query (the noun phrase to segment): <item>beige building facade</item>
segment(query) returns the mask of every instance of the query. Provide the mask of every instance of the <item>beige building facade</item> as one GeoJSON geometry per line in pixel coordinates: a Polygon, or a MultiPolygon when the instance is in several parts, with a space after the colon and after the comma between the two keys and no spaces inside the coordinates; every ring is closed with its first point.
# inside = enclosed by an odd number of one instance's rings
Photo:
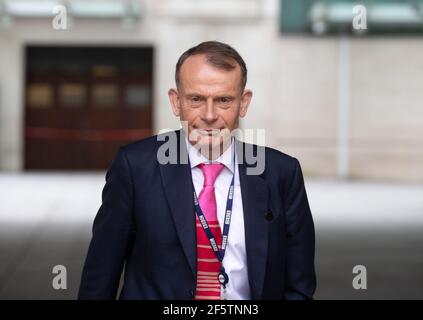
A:
{"type": "Polygon", "coordinates": [[[123,19],[109,18],[85,19],[69,18],[67,30],[57,30],[52,27],[52,17],[15,17],[10,21],[3,18],[0,30],[0,171],[23,171],[24,152],[25,47],[29,45],[64,45],[93,46],[102,45],[152,47],[154,51],[153,78],[154,82],[153,129],[155,133],[167,128],[179,128],[179,123],[171,111],[167,95],[168,88],[174,86],[174,66],[181,52],[204,40],[218,40],[228,43],[238,50],[244,58],[249,70],[247,87],[253,89],[254,95],[247,117],[240,123],[243,129],[266,129],[266,144],[298,158],[306,175],[317,177],[357,178],[423,182],[423,38],[418,36],[342,37],[335,36],[319,37],[308,35],[287,35],[280,32],[278,26],[279,0],[238,0],[229,2],[221,0],[147,0],[138,2],[140,15],[128,22],[123,19]]]}

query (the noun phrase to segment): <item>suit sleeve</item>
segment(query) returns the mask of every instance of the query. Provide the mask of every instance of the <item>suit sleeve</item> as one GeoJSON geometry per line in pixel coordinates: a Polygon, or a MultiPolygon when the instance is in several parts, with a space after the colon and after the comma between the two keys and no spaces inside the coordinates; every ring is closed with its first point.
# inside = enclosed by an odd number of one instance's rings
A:
{"type": "Polygon", "coordinates": [[[128,160],[123,149],[121,148],[108,171],[106,175],[106,183],[103,189],[102,196],[102,204],[94,220],[92,232],[93,232],[82,274],[79,292],[78,299],[116,299],[117,291],[119,287],[120,278],[126,256],[130,246],[133,233],[132,211],[133,201],[133,188],[128,160]]]}
{"type": "Polygon", "coordinates": [[[287,221],[287,230],[288,244],[287,255],[286,278],[286,285],[285,298],[289,300],[293,300],[312,299],[316,286],[316,280],[314,264],[315,246],[315,237],[314,224],[309,206],[301,168],[297,159],[295,159],[295,168],[292,180],[288,191],[286,217],[287,221]]]}

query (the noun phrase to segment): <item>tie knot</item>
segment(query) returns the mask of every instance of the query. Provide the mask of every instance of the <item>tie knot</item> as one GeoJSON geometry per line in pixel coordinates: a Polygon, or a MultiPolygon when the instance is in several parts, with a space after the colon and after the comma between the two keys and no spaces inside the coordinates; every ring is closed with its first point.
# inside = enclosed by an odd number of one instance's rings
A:
{"type": "Polygon", "coordinates": [[[205,164],[203,163],[199,165],[199,166],[203,173],[204,177],[204,186],[214,186],[215,180],[222,170],[224,166],[223,164],[219,163],[205,164]]]}

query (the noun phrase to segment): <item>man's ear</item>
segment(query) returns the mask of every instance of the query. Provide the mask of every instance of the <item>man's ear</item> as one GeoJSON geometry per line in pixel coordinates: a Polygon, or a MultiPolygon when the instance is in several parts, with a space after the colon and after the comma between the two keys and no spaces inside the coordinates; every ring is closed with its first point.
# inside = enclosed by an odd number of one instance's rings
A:
{"type": "Polygon", "coordinates": [[[178,92],[176,88],[171,88],[170,90],[169,88],[168,94],[172,108],[174,115],[178,117],[180,116],[180,103],[179,96],[178,92]]]}
{"type": "Polygon", "coordinates": [[[242,95],[241,99],[241,103],[239,116],[242,117],[243,117],[246,115],[250,102],[252,98],[253,94],[251,90],[245,90],[242,95]]]}

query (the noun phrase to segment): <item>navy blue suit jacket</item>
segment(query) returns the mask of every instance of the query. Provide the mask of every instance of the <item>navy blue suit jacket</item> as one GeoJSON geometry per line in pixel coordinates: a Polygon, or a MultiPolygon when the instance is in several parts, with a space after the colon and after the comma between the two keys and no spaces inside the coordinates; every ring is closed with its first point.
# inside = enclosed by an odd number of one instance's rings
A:
{"type": "MultiPolygon", "coordinates": [[[[190,164],[160,164],[157,160],[157,152],[162,142],[155,136],[121,147],[108,171],[102,195],[102,204],[94,221],[92,238],[83,270],[78,299],[116,299],[121,274],[124,269],[124,283],[119,295],[120,299],[191,299],[195,296],[196,278],[196,232],[190,164]]],[[[313,222],[308,202],[299,160],[270,148],[265,147],[265,171],[259,175],[246,175],[247,163],[238,164],[244,213],[248,279],[253,299],[311,299],[316,287],[314,263],[315,239],[313,222]]],[[[181,141],[177,149],[186,151],[185,140],[181,141]]],[[[181,131],[176,131],[178,138],[181,131]]]]}

